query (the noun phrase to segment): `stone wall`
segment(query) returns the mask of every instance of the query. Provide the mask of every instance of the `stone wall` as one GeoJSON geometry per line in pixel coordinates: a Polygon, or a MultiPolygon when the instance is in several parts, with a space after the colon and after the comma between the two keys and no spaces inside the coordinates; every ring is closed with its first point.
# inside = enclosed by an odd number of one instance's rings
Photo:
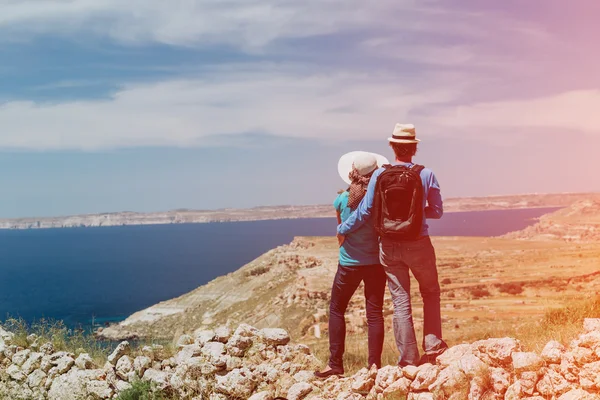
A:
{"type": "Polygon", "coordinates": [[[600,400],[600,319],[585,319],[582,334],[566,348],[558,342],[549,342],[540,354],[523,351],[520,341],[510,338],[490,339],[454,346],[437,359],[437,363],[413,367],[386,366],[380,369],[364,369],[350,377],[315,380],[313,373],[319,364],[306,345],[290,345],[290,338],[286,331],[279,329],[258,330],[248,325],[241,325],[233,332],[225,328],[195,331],[193,335],[180,336],[175,356],[166,357],[161,346],[145,347],[135,356],[128,342],[120,343],[103,366],[97,366],[87,354],[76,355],[66,352],[55,352],[50,343],[39,345],[34,337],[29,348],[19,348],[12,343],[13,335],[0,328],[0,395],[10,399],[43,399],[62,400],[115,398],[137,379],[153,382],[158,390],[190,399],[226,400],[231,399],[272,400],[276,395],[292,400],[361,399],[456,400],[463,399],[600,400]]]}

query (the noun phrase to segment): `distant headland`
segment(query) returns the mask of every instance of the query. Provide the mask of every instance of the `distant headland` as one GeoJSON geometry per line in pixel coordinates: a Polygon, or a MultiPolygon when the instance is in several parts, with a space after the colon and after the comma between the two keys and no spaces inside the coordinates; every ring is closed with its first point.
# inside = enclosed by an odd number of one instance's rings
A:
{"type": "MultiPolygon", "coordinates": [[[[0,219],[0,229],[31,229],[60,228],[147,225],[224,222],[287,219],[310,218],[326,218],[335,216],[331,205],[316,205],[298,206],[282,205],[240,209],[197,210],[183,209],[161,212],[140,213],[136,212],[121,212],[65,216],[0,219]]],[[[565,207],[577,201],[585,199],[600,199],[600,193],[556,193],[554,194],[531,194],[476,197],[452,198],[445,199],[444,206],[446,212],[474,211],[516,209],[547,207],[565,207]]]]}

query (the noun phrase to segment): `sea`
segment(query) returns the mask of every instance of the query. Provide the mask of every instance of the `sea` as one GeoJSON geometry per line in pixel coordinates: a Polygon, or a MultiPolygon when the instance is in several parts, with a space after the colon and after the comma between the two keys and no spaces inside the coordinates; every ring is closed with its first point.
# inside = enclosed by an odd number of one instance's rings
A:
{"type": "MultiPolygon", "coordinates": [[[[19,317],[30,323],[41,319],[62,320],[69,327],[88,328],[122,320],[131,314],[159,302],[179,296],[222,275],[232,272],[269,250],[292,241],[295,236],[331,236],[335,234],[336,222],[334,218],[319,218],[221,223],[26,230],[0,230],[0,321],[10,317],[19,317]]],[[[522,229],[536,222],[536,218],[557,208],[446,213],[441,220],[428,221],[431,236],[495,236],[522,229]]]]}

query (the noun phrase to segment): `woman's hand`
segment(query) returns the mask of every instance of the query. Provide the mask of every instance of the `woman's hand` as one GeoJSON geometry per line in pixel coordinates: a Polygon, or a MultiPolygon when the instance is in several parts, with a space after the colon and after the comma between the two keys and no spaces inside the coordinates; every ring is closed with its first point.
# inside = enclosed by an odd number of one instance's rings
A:
{"type": "Polygon", "coordinates": [[[343,235],[337,234],[336,236],[338,240],[339,247],[341,247],[343,244],[345,240],[345,236],[343,235]]]}

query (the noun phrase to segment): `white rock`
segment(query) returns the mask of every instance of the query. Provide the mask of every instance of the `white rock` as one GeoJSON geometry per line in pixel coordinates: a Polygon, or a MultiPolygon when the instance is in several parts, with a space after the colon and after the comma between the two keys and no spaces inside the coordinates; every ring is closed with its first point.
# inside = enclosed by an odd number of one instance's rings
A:
{"type": "Polygon", "coordinates": [[[277,328],[265,328],[260,331],[260,335],[265,342],[270,345],[285,345],[290,342],[290,338],[289,334],[286,330],[277,328]]]}
{"type": "Polygon", "coordinates": [[[244,368],[240,369],[235,369],[223,376],[216,375],[216,380],[217,381],[216,388],[217,392],[225,394],[235,398],[247,398],[251,396],[256,387],[256,383],[253,375],[250,370],[244,368]]]}
{"type": "Polygon", "coordinates": [[[46,375],[42,370],[38,369],[37,369],[30,374],[27,379],[27,383],[30,388],[35,388],[43,386],[45,382],[46,375]]]}
{"type": "Polygon", "coordinates": [[[152,362],[151,358],[150,358],[146,356],[140,356],[136,357],[133,364],[134,370],[139,377],[142,377],[147,369],[151,368],[152,362]]]}
{"type": "Polygon", "coordinates": [[[75,364],[79,369],[84,370],[91,369],[95,369],[96,367],[93,360],[92,359],[87,353],[83,353],[79,355],[75,361],[75,364]]]}
{"type": "Polygon", "coordinates": [[[543,366],[544,362],[542,358],[537,354],[533,352],[512,352],[512,362],[514,370],[518,374],[525,371],[537,371],[543,366]]]}
{"type": "Polygon", "coordinates": [[[301,382],[293,385],[289,390],[287,396],[288,400],[301,400],[305,398],[313,389],[311,385],[305,382],[301,382]]]}
{"type": "Polygon", "coordinates": [[[211,330],[198,330],[194,332],[195,342],[199,345],[201,346],[215,339],[215,332],[211,330]]]}
{"type": "Polygon", "coordinates": [[[539,381],[536,386],[538,392],[544,396],[559,396],[564,393],[571,389],[569,384],[566,379],[556,372],[548,368],[543,377],[539,381]]]}
{"type": "Polygon", "coordinates": [[[185,346],[175,355],[175,360],[177,364],[182,364],[186,362],[189,358],[200,356],[202,353],[202,348],[196,344],[185,346]]]}
{"type": "Polygon", "coordinates": [[[180,336],[176,344],[177,348],[181,348],[187,345],[190,345],[194,343],[194,339],[189,335],[185,334],[180,336]]]}
{"type": "Polygon", "coordinates": [[[436,358],[436,363],[442,367],[446,367],[455,361],[458,360],[467,354],[472,354],[471,345],[467,344],[463,344],[454,346],[447,349],[446,351],[436,358]]]}
{"type": "Polygon", "coordinates": [[[259,330],[249,325],[245,324],[240,324],[236,330],[234,331],[234,335],[246,337],[258,337],[261,335],[260,334],[259,330]]]}
{"type": "Polygon", "coordinates": [[[29,357],[30,353],[31,355],[31,351],[32,350],[27,349],[19,351],[12,356],[12,363],[18,366],[22,366],[29,357]]]}
{"type": "Polygon", "coordinates": [[[24,381],[27,377],[21,370],[17,365],[13,364],[6,369],[6,372],[10,377],[12,379],[19,382],[24,381]]]}
{"type": "Polygon", "coordinates": [[[58,376],[52,380],[52,384],[48,393],[48,400],[80,399],[79,398],[85,399],[88,395],[87,390],[87,384],[92,380],[97,380],[102,375],[103,371],[101,370],[89,370],[83,371],[74,369],[65,374],[58,376]]]}
{"type": "Polygon", "coordinates": [[[40,347],[40,352],[41,352],[46,355],[51,355],[53,352],[54,354],[54,346],[51,342],[47,342],[40,347]]]}
{"type": "Polygon", "coordinates": [[[166,372],[153,369],[149,369],[145,371],[143,376],[143,380],[153,382],[157,385],[159,389],[166,389],[169,385],[170,377],[166,372]]]}
{"type": "Polygon", "coordinates": [[[263,392],[259,392],[251,396],[248,400],[273,400],[273,397],[271,393],[267,391],[261,391],[263,392]]]}
{"type": "Polygon", "coordinates": [[[125,341],[120,343],[114,351],[109,355],[108,360],[111,364],[116,365],[116,364],[121,357],[125,355],[129,355],[131,351],[131,348],[129,342],[125,341]]]}
{"type": "Polygon", "coordinates": [[[129,375],[133,370],[133,364],[129,356],[123,355],[118,361],[115,369],[116,373],[121,379],[125,381],[129,381],[129,375]]]}
{"type": "Polygon", "coordinates": [[[522,392],[527,395],[532,396],[536,388],[536,384],[538,383],[538,371],[525,371],[520,374],[519,382],[520,382],[522,392]]]}
{"type": "Polygon", "coordinates": [[[32,372],[40,367],[43,356],[43,354],[41,353],[32,352],[29,357],[22,366],[21,368],[24,374],[28,375],[32,372]]]}
{"type": "Polygon", "coordinates": [[[411,380],[405,377],[400,377],[399,379],[391,383],[388,387],[384,389],[383,393],[384,397],[392,398],[396,397],[397,398],[403,398],[400,396],[404,396],[408,393],[411,384],[411,380]]]}
{"type": "Polygon", "coordinates": [[[411,385],[411,389],[415,391],[427,390],[429,386],[435,382],[438,374],[438,367],[430,364],[425,364],[420,366],[417,374],[414,380],[411,385]]]}
{"type": "Polygon", "coordinates": [[[600,399],[600,396],[596,395],[597,394],[592,394],[581,389],[573,389],[568,392],[562,395],[557,399],[560,400],[596,400],[600,399]]]}
{"type": "Polygon", "coordinates": [[[542,359],[548,363],[553,363],[557,364],[560,363],[562,355],[565,350],[564,346],[560,343],[556,341],[549,341],[546,345],[542,351],[541,355],[542,359]]]}
{"type": "Polygon", "coordinates": [[[402,369],[404,376],[411,380],[414,380],[416,376],[419,371],[419,368],[415,366],[409,365],[410,366],[406,366],[402,369]]]}
{"type": "Polygon", "coordinates": [[[104,381],[93,380],[86,383],[86,389],[87,393],[91,395],[95,398],[104,399],[110,399],[113,395],[113,391],[108,382],[104,381]]]}
{"type": "Polygon", "coordinates": [[[57,366],[56,367],[58,375],[59,374],[63,374],[70,370],[73,365],[74,365],[75,361],[73,358],[67,355],[65,355],[51,363],[57,366]]]}
{"type": "Polygon", "coordinates": [[[583,389],[600,389],[600,361],[587,364],[582,367],[579,374],[579,380],[580,384],[583,389]]]}
{"type": "Polygon", "coordinates": [[[511,356],[513,352],[520,351],[521,345],[518,340],[511,338],[502,338],[500,339],[489,339],[476,342],[472,345],[484,356],[478,357],[483,361],[493,366],[504,366],[509,364],[512,360],[511,356]]]}
{"type": "Polygon", "coordinates": [[[600,331],[600,318],[586,318],[585,317],[583,326],[584,332],[588,333],[586,332],[600,331]]]}
{"type": "Polygon", "coordinates": [[[222,343],[226,343],[229,339],[231,337],[231,333],[230,329],[224,326],[218,327],[220,328],[215,329],[214,340],[215,340],[222,343]]]}
{"type": "Polygon", "coordinates": [[[399,367],[395,366],[384,366],[378,370],[375,382],[375,386],[383,390],[387,388],[401,377],[403,376],[403,372],[399,367]]]}
{"type": "Polygon", "coordinates": [[[293,377],[296,382],[305,382],[310,383],[315,380],[315,376],[313,371],[310,371],[304,370],[295,374],[293,377]]]}
{"type": "Polygon", "coordinates": [[[463,396],[459,398],[466,398],[469,392],[469,380],[467,376],[456,364],[452,364],[440,372],[437,376],[436,380],[428,386],[428,390],[438,397],[441,398],[449,398],[453,395],[463,396]]]}

